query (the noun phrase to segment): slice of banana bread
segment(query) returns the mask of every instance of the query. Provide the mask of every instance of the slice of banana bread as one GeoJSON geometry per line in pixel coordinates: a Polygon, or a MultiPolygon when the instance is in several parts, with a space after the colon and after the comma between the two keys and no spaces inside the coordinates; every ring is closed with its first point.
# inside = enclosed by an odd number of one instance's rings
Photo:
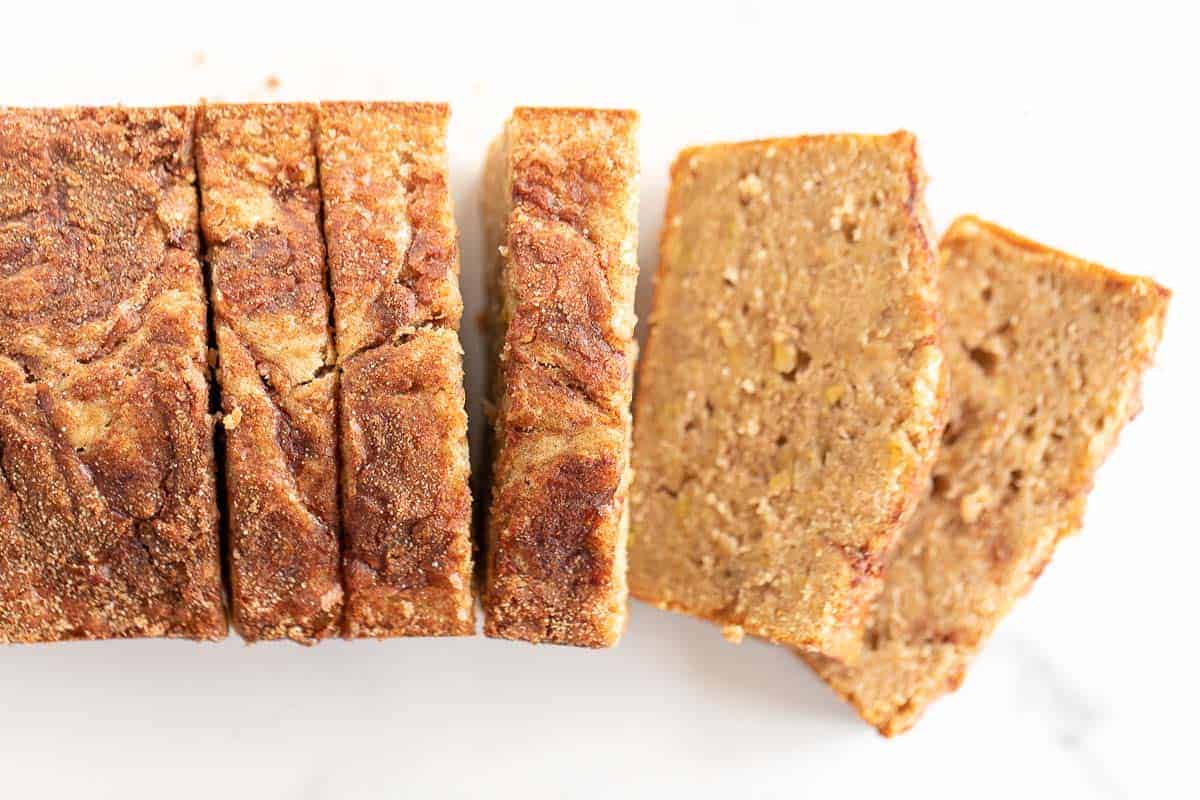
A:
{"type": "Polygon", "coordinates": [[[392,103],[323,103],[320,108],[319,167],[335,320],[337,357],[341,372],[340,437],[346,635],[352,637],[467,635],[474,633],[470,526],[471,506],[461,351],[457,336],[462,307],[458,286],[459,258],[447,176],[445,141],[449,110],[445,105],[392,103]]]}
{"type": "Polygon", "coordinates": [[[494,637],[594,647],[615,645],[623,629],[626,615],[625,544],[628,522],[630,399],[635,356],[633,303],[636,278],[637,118],[634,112],[584,109],[518,108],[492,148],[485,174],[484,204],[490,251],[495,254],[492,277],[494,457],[486,549],[485,633],[494,637]]]}
{"type": "Polygon", "coordinates": [[[720,623],[733,641],[747,633],[843,659],[855,658],[870,604],[879,590],[882,561],[928,480],[943,412],[944,389],[934,257],[926,235],[922,198],[923,180],[914,137],[902,132],[887,136],[831,135],[705,146],[682,151],[673,167],[652,310],[635,411],[634,482],[630,553],[630,591],[641,600],[720,623]]]}
{"type": "Polygon", "coordinates": [[[960,684],[967,666],[997,624],[1046,566],[1059,539],[1078,530],[1094,473],[1114,445],[1121,428],[1140,409],[1140,381],[1161,336],[1169,293],[1148,279],[1125,276],[1034,243],[972,217],[955,221],[940,243],[948,360],[952,389],[951,413],[928,491],[888,565],[885,587],[867,629],[865,649],[853,667],[809,656],[812,667],[870,723],[888,736],[910,729],[930,702],[960,684]]]}
{"type": "Polygon", "coordinates": [[[219,639],[227,633],[222,594],[206,347],[206,306],[198,250],[198,212],[192,156],[194,109],[180,108],[0,109],[0,643],[150,636],[219,639]]]}
{"type": "Polygon", "coordinates": [[[206,105],[199,110],[196,150],[206,254],[211,274],[213,315],[219,354],[229,528],[228,540],[233,624],[247,641],[287,637],[307,644],[340,631],[342,601],[337,492],[335,382],[316,162],[316,105],[268,105],[206,105]]]}

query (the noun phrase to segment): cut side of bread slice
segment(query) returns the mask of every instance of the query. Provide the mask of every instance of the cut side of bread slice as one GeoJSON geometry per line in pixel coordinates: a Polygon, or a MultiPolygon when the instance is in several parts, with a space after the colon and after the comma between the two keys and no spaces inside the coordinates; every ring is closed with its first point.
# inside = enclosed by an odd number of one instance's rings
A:
{"type": "Polygon", "coordinates": [[[1116,442],[1120,429],[1140,410],[1140,383],[1161,337],[1170,292],[1148,279],[1123,275],[1032,242],[979,219],[964,216],[949,227],[940,245],[946,328],[946,350],[952,388],[949,418],[927,492],[887,567],[885,587],[867,629],[865,649],[853,667],[806,655],[812,667],[872,725],[888,737],[909,729],[933,700],[959,686],[969,663],[1016,600],[1028,590],[1049,561],[1059,540],[1079,529],[1094,474],[1116,442]]]}
{"type": "Polygon", "coordinates": [[[683,151],[673,165],[647,342],[636,401],[630,579],[633,596],[652,604],[717,622],[734,641],[747,633],[849,661],[858,653],[870,603],[880,590],[883,560],[927,482],[944,410],[944,384],[934,260],[923,215],[923,177],[914,137],[903,132],[885,136],[851,135],[811,136],[699,147],[683,151]]]}

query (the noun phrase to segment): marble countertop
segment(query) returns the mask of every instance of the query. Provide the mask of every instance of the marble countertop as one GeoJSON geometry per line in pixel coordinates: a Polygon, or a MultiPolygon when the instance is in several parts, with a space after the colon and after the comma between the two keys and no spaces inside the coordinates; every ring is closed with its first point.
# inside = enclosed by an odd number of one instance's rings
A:
{"type": "MultiPolygon", "coordinates": [[[[1200,183],[1194,83],[1200,61],[1185,20],[1140,7],[1136,17],[1017,3],[979,13],[902,4],[690,4],[686,13],[625,2],[579,7],[509,2],[492,7],[375,8],[351,2],[280,12],[217,0],[202,6],[157,6],[151,15],[107,4],[76,12],[45,4],[5,11],[6,45],[0,52],[0,103],[16,105],[347,97],[446,99],[455,107],[450,141],[469,319],[483,307],[477,177],[487,143],[514,103],[628,105],[644,112],[640,311],[647,307],[669,161],[687,143],[814,131],[911,129],[919,135],[931,183],[926,197],[939,230],[959,213],[973,212],[1041,240],[1120,269],[1151,275],[1176,291],[1159,360],[1145,385],[1145,408],[1099,476],[1082,535],[1066,541],[1036,587],[1004,624],[956,694],[937,703],[912,733],[888,742],[865,726],[788,652],[755,641],[731,646],[709,625],[635,604],[627,636],[613,652],[590,652],[474,639],[332,643],[315,647],[139,641],[0,648],[0,796],[343,798],[392,796],[589,797],[851,797],[856,796],[1133,798],[1194,796],[1194,622],[1200,530],[1191,502],[1197,491],[1200,290],[1194,232],[1200,183]]],[[[483,342],[474,324],[464,328],[474,435],[480,434],[483,342]]]]}

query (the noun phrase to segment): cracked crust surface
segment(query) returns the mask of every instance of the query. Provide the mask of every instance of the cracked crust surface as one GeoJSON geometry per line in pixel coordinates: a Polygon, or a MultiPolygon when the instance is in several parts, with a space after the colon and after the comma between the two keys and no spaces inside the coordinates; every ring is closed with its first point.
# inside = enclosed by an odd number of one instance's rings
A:
{"type": "Polygon", "coordinates": [[[320,171],[331,279],[335,299],[336,340],[339,358],[344,359],[361,350],[389,342],[420,327],[458,328],[463,307],[458,285],[459,265],[453,211],[448,191],[448,172],[445,141],[450,109],[439,103],[322,103],[320,109],[320,171]]]}
{"type": "Polygon", "coordinates": [[[233,624],[247,641],[287,638],[306,643],[339,633],[342,601],[337,494],[335,374],[334,370],[316,162],[316,106],[315,105],[206,105],[199,110],[196,148],[206,254],[211,273],[213,313],[219,356],[229,522],[229,554],[233,624]]]}
{"type": "Polygon", "coordinates": [[[902,132],[887,136],[814,136],[685,149],[675,161],[661,241],[661,256],[636,406],[630,591],[641,600],[720,623],[733,641],[746,633],[849,660],[859,651],[870,602],[880,590],[883,558],[911,512],[932,463],[945,396],[934,258],[926,233],[922,200],[923,178],[912,135],[902,132]]]}
{"type": "Polygon", "coordinates": [[[865,650],[852,668],[812,656],[808,663],[869,722],[888,736],[910,729],[931,701],[959,686],[969,663],[1002,618],[1045,568],[1059,540],[1079,529],[1094,473],[1115,444],[1121,428],[1140,408],[1140,382],[1161,337],[1169,293],[1149,279],[1126,276],[1047,248],[972,217],[957,219],[942,239],[940,251],[946,320],[947,358],[952,388],[951,412],[927,493],[887,567],[886,584],[867,629],[865,650]]]}
{"type": "Polygon", "coordinates": [[[615,645],[626,618],[625,547],[630,479],[630,400],[635,357],[633,297],[636,280],[637,116],[629,111],[518,108],[492,149],[485,177],[485,214],[493,263],[493,336],[494,458],[487,542],[484,632],[493,637],[597,647],[615,645]]]}
{"type": "Polygon", "coordinates": [[[348,478],[343,498],[348,533],[345,558],[347,636],[394,636],[471,635],[474,631],[474,610],[471,583],[470,497],[461,347],[453,329],[423,330],[402,341],[365,350],[342,365],[343,472],[348,478]]]}
{"type": "Polygon", "coordinates": [[[469,635],[474,632],[469,478],[461,350],[456,336],[462,309],[458,286],[459,262],[452,206],[448,191],[445,140],[449,111],[445,105],[412,103],[321,103],[319,115],[319,166],[341,382],[340,434],[344,578],[346,591],[345,634],[350,637],[469,635]]]}
{"type": "Polygon", "coordinates": [[[92,108],[47,110],[0,109],[0,642],[19,642],[147,636],[219,639],[226,633],[220,574],[206,352],[205,300],[198,258],[197,204],[192,163],[193,109],[92,108]]]}

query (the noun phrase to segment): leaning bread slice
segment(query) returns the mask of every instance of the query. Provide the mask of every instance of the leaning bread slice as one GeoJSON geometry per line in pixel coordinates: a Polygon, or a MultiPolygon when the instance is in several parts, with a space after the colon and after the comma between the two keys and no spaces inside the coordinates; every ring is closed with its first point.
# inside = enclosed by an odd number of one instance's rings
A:
{"type": "Polygon", "coordinates": [[[448,181],[445,141],[450,110],[439,103],[323,103],[320,108],[319,167],[334,312],[340,395],[341,504],[344,542],[345,634],[350,637],[469,635],[474,632],[470,519],[471,511],[461,350],[457,335],[462,306],[458,288],[459,258],[448,181]]]}
{"type": "Polygon", "coordinates": [[[316,162],[316,106],[268,104],[264,105],[204,105],[199,112],[196,156],[202,203],[201,222],[211,277],[213,316],[219,355],[228,509],[228,542],[233,624],[246,641],[286,638],[308,643],[340,632],[342,598],[337,491],[335,378],[316,162]]]}
{"type": "Polygon", "coordinates": [[[0,643],[147,636],[217,639],[225,636],[206,349],[206,304],[198,252],[198,211],[192,155],[194,108],[0,109],[0,643]]]}
{"type": "Polygon", "coordinates": [[[485,178],[485,209],[493,262],[493,337],[494,461],[486,546],[485,633],[494,637],[595,647],[613,645],[621,635],[626,615],[625,549],[630,461],[630,400],[635,353],[633,300],[636,277],[636,207],[637,197],[636,114],[627,111],[517,108],[491,152],[485,178]]]}
{"type": "Polygon", "coordinates": [[[869,624],[864,652],[853,667],[809,656],[812,667],[870,723],[889,736],[909,729],[933,700],[960,685],[966,667],[998,623],[1046,566],[1059,539],[1078,530],[1094,473],[1114,445],[1121,428],[1140,409],[1140,381],[1161,336],[1169,293],[1148,279],[1122,275],[1021,238],[973,217],[955,221],[940,243],[949,366],[952,389],[951,411],[929,489],[888,566],[885,587],[869,624]]]}
{"type": "Polygon", "coordinates": [[[683,151],[674,163],[636,408],[630,580],[633,595],[654,605],[715,621],[735,640],[745,633],[850,660],[859,650],[869,603],[880,590],[882,558],[907,519],[933,460],[944,397],[934,261],[923,220],[923,177],[913,136],[898,132],[889,136],[831,135],[705,146],[683,151]]]}

